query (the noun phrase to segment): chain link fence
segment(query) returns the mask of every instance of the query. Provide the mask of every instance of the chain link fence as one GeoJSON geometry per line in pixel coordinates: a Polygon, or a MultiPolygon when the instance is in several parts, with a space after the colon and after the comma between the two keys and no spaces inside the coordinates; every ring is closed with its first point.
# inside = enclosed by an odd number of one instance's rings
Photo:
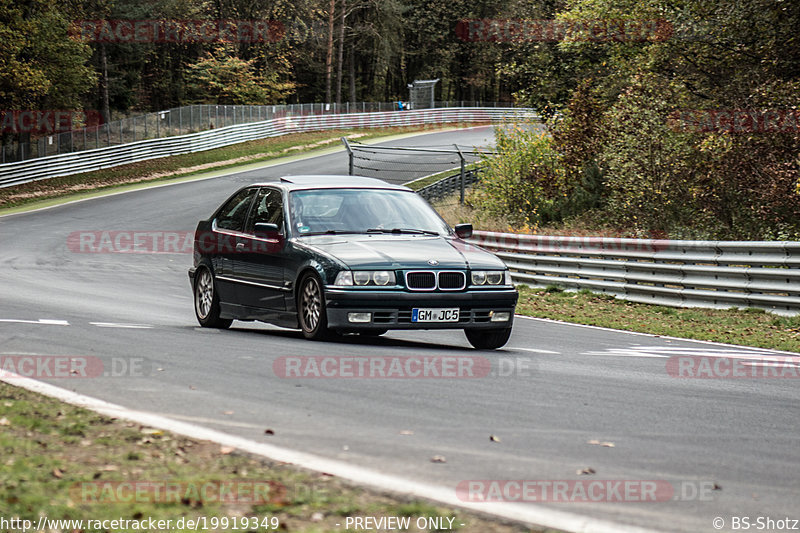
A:
{"type": "Polygon", "coordinates": [[[494,153],[489,151],[478,151],[471,147],[463,147],[456,145],[445,145],[440,148],[424,147],[390,147],[358,144],[343,138],[349,157],[349,174],[354,175],[379,178],[390,183],[403,184],[422,178],[449,171],[458,171],[464,166],[475,164],[480,161],[482,155],[488,155],[494,153]]]}
{"type": "MultiPolygon", "coordinates": [[[[340,105],[333,103],[319,103],[276,105],[202,105],[183,106],[109,122],[105,124],[42,136],[29,142],[4,141],[0,148],[0,164],[27,160],[41,157],[121,145],[143,140],[168,137],[204,131],[234,125],[258,122],[284,117],[391,111],[397,110],[397,102],[368,102],[352,103],[348,102],[340,105]]],[[[515,107],[509,103],[469,101],[435,102],[435,107],[515,107]]]]}

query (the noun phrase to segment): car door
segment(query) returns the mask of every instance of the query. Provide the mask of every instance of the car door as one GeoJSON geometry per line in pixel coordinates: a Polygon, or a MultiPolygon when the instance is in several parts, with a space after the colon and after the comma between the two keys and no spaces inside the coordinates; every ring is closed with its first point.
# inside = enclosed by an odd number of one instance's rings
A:
{"type": "Polygon", "coordinates": [[[237,259],[235,263],[235,275],[240,284],[237,290],[241,304],[249,307],[273,310],[285,310],[285,296],[287,291],[284,282],[284,254],[286,229],[284,219],[283,197],[280,190],[270,187],[264,187],[259,190],[245,228],[245,235],[237,237],[237,259]]]}
{"type": "Polygon", "coordinates": [[[244,235],[244,231],[252,205],[258,191],[257,186],[241,190],[228,200],[218,211],[212,223],[212,239],[206,242],[214,268],[217,288],[221,301],[227,303],[238,304],[238,285],[235,272],[235,263],[238,259],[236,250],[237,239],[244,235]]]}

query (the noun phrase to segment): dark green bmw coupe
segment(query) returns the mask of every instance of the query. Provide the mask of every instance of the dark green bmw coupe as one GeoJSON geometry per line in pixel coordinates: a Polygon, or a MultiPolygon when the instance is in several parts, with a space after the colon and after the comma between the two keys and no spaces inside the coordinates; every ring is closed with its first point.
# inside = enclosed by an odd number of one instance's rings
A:
{"type": "Polygon", "coordinates": [[[346,176],[291,176],[276,182],[250,185],[233,194],[209,219],[198,223],[194,245],[194,267],[189,270],[197,319],[203,327],[229,328],[233,320],[258,320],[301,330],[306,338],[320,340],[335,332],[380,335],[391,329],[463,329],[470,343],[478,349],[498,349],[509,340],[518,296],[506,266],[494,255],[464,241],[472,235],[472,225],[463,224],[451,229],[422,198],[408,188],[369,178],[346,176]]]}

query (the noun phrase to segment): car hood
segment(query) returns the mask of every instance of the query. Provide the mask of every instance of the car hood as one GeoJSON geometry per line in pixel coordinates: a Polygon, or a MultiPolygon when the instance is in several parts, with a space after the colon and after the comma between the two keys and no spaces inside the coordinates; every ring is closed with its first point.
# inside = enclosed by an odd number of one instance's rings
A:
{"type": "Polygon", "coordinates": [[[505,269],[503,262],[492,254],[478,247],[455,238],[418,235],[338,235],[336,236],[312,236],[300,238],[298,242],[336,259],[353,269],[376,269],[380,268],[397,269],[466,269],[505,269]],[[439,261],[433,266],[428,261],[439,261]]]}

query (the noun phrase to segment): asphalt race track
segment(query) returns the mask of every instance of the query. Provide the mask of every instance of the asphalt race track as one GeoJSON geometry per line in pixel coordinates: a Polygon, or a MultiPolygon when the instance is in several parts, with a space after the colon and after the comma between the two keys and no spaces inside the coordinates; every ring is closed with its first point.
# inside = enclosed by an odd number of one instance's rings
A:
{"type": "MultiPolygon", "coordinates": [[[[93,355],[122,376],[49,380],[53,384],[128,407],[155,412],[247,438],[363,466],[456,491],[459,481],[474,480],[649,480],[671,484],[677,494],[656,502],[535,503],[555,510],[662,531],[716,531],[711,520],[721,516],[728,532],[731,516],[800,518],[800,392],[794,379],[680,379],[668,375],[666,362],[671,355],[733,356],[755,361],[774,354],[764,351],[630,334],[518,317],[508,347],[492,353],[471,350],[462,332],[398,332],[377,339],[352,337],[329,343],[305,342],[299,333],[259,324],[236,322],[230,331],[203,330],[196,324],[187,272],[193,258],[188,253],[79,253],[66,243],[73,232],[108,230],[143,231],[190,231],[233,191],[250,182],[274,180],[282,175],[347,173],[344,151],[239,174],[109,196],[0,218],[0,354],[93,355]],[[278,376],[272,366],[279,357],[314,356],[474,356],[488,359],[492,372],[485,377],[390,379],[351,378],[303,379],[278,376]],[[589,444],[591,440],[614,443],[613,447],[589,444]],[[430,462],[435,454],[446,457],[445,463],[430,462]],[[589,468],[596,473],[579,476],[576,471],[589,468]]],[[[489,145],[493,136],[489,127],[417,136],[393,143],[404,146],[489,145]]]]}

